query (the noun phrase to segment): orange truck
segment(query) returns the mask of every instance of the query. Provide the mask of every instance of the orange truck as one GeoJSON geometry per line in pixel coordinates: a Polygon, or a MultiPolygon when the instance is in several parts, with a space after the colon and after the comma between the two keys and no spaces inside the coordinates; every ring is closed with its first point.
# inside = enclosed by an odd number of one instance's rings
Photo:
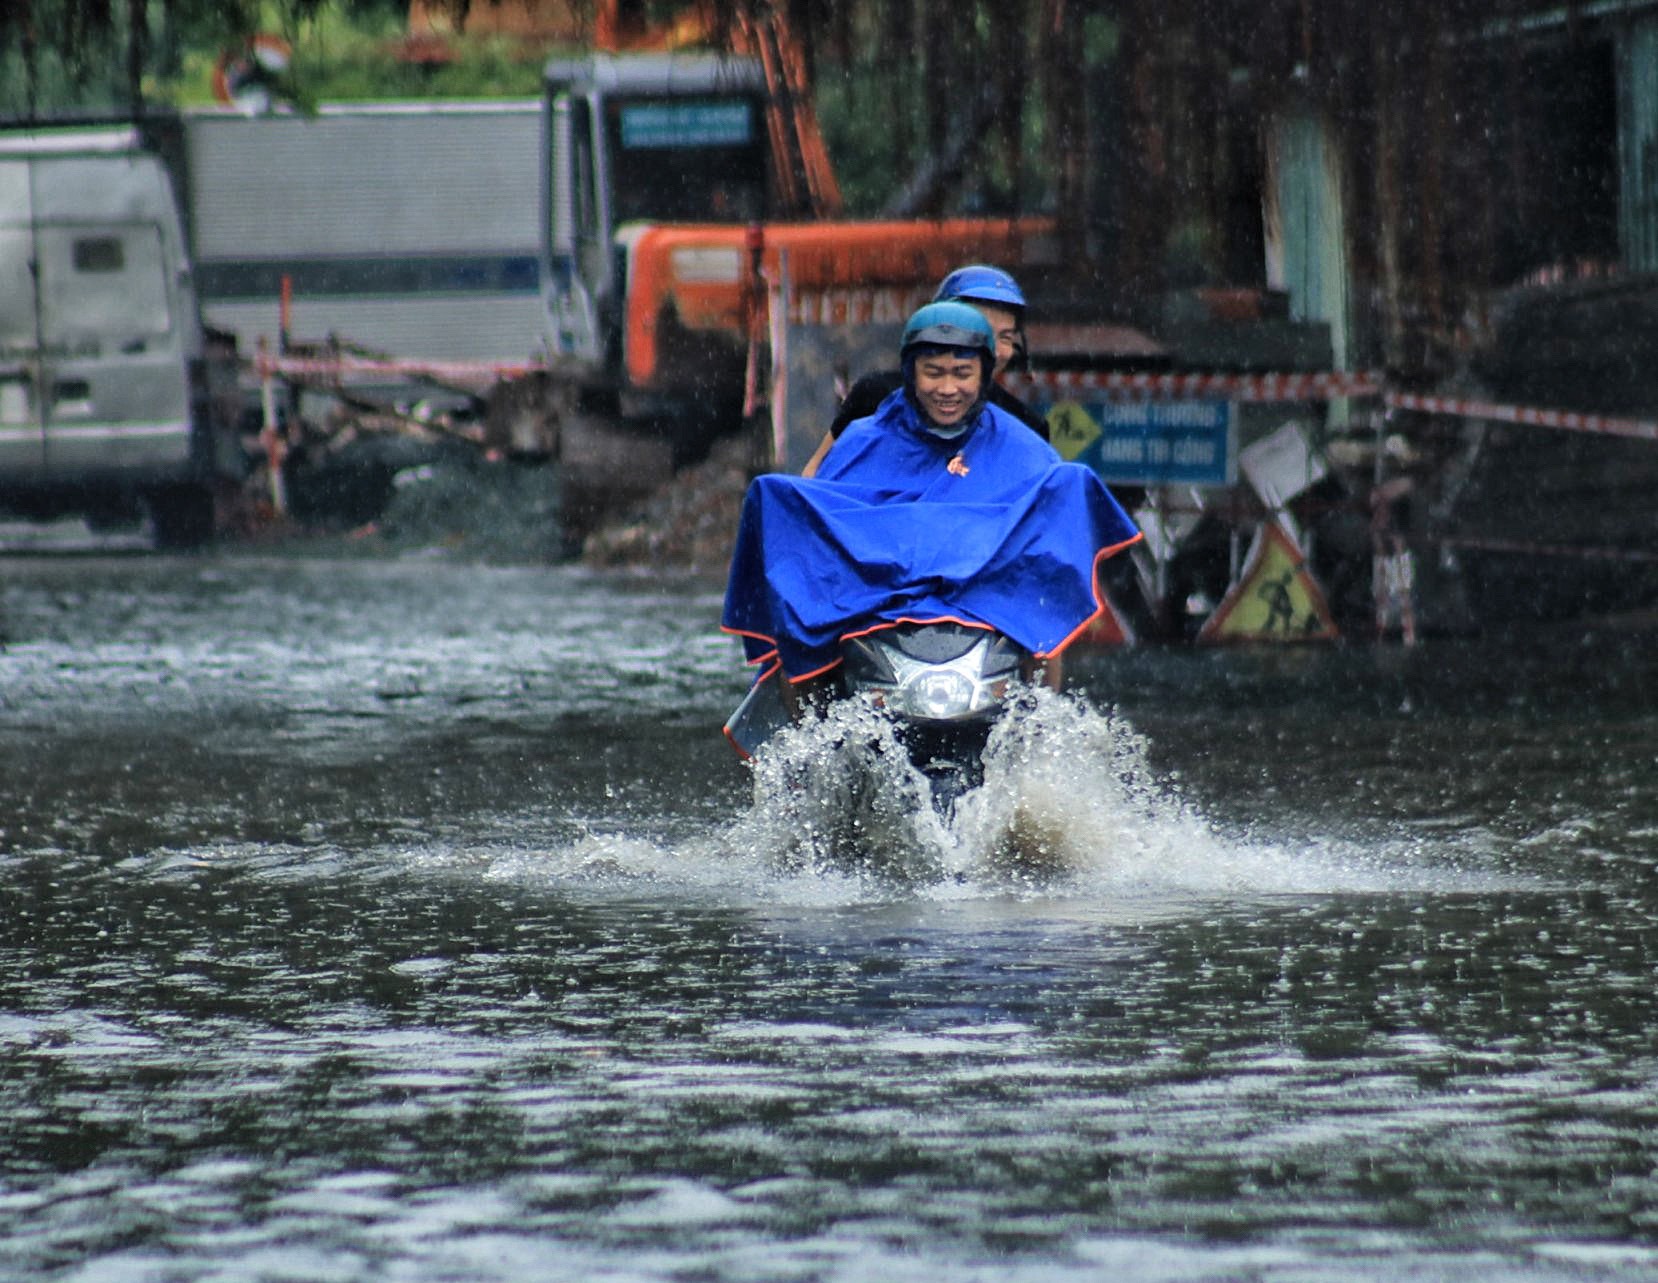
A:
{"type": "Polygon", "coordinates": [[[536,430],[559,445],[569,492],[636,491],[665,479],[675,465],[700,456],[714,440],[739,430],[753,404],[755,357],[764,362],[766,284],[786,278],[791,289],[818,295],[853,289],[923,299],[948,271],[964,262],[990,261],[1016,268],[1051,243],[1051,222],[1041,219],[847,220],[826,216],[839,206],[819,141],[799,138],[800,98],[786,92],[765,57],[699,50],[603,53],[549,63],[545,74],[541,288],[549,371],[538,395],[520,404],[541,420],[536,430]],[[803,167],[814,181],[796,181],[803,167]]]}

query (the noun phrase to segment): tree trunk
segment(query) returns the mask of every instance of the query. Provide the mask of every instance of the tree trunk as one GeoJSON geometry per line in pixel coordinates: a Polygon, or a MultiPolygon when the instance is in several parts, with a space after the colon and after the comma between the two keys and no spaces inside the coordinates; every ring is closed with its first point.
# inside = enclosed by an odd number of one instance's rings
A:
{"type": "Polygon", "coordinates": [[[127,91],[129,109],[136,118],[144,116],[143,75],[147,60],[148,43],[147,0],[127,0],[127,20],[128,33],[126,67],[127,91]]]}

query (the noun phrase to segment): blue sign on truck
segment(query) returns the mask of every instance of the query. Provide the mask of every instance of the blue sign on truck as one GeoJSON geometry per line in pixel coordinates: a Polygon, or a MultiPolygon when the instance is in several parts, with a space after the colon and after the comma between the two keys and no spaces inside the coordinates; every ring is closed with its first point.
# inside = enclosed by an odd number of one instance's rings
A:
{"type": "Polygon", "coordinates": [[[1115,400],[1103,398],[1096,401],[1067,400],[1033,404],[1049,421],[1051,441],[1064,458],[1090,466],[1109,484],[1148,486],[1162,485],[1227,486],[1236,480],[1237,442],[1235,404],[1224,400],[1115,400]]]}

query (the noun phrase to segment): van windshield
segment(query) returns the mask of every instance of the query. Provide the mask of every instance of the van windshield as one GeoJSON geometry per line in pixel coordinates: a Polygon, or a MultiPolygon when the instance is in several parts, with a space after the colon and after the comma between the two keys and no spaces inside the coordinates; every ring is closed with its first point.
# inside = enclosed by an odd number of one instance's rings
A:
{"type": "Polygon", "coordinates": [[[153,224],[83,226],[51,223],[38,228],[39,281],[42,335],[47,347],[96,341],[119,343],[165,336],[172,328],[161,229],[153,224]]]}

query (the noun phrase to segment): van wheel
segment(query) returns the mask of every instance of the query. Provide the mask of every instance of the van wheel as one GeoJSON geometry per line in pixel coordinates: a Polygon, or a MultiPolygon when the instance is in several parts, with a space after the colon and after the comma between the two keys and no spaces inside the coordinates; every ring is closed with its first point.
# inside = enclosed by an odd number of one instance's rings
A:
{"type": "Polygon", "coordinates": [[[156,488],[145,494],[145,505],[149,512],[156,547],[162,549],[182,549],[199,547],[211,538],[215,530],[215,512],[212,492],[206,485],[186,483],[156,488]]]}

